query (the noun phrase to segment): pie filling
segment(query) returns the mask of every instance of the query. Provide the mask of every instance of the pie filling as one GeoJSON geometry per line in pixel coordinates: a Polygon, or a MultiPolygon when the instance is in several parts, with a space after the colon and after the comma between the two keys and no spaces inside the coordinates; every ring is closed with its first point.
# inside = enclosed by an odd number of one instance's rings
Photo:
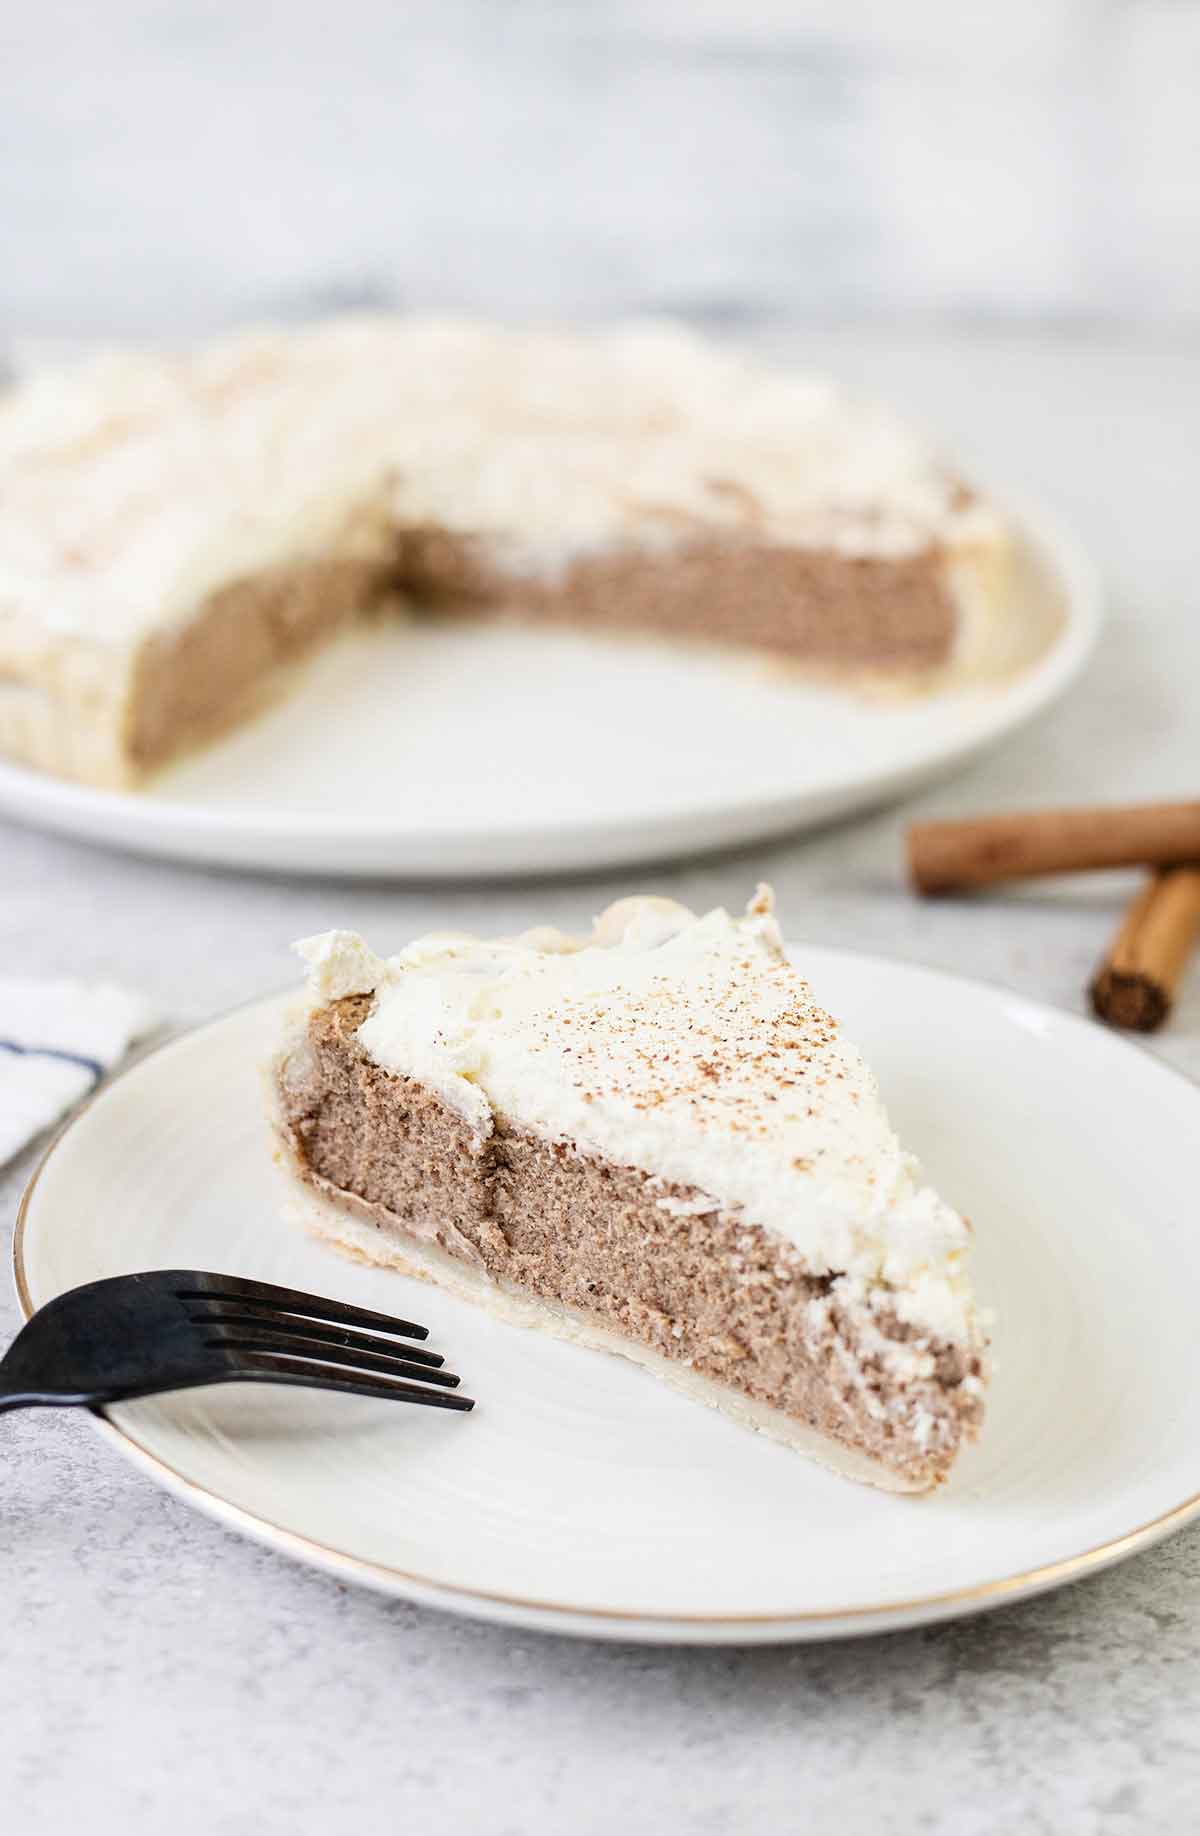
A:
{"type": "Polygon", "coordinates": [[[125,749],[133,776],[151,771],[250,715],[285,679],[285,671],[388,602],[438,616],[487,617],[606,633],[636,633],[735,644],[788,661],[844,673],[927,672],[946,666],[954,646],[958,616],[946,579],[944,560],[935,549],[902,558],[857,557],[749,543],[698,542],[663,554],[632,550],[583,557],[556,578],[508,575],[479,563],[469,539],[425,528],[398,533],[392,560],[316,559],[242,578],[214,593],[198,615],[146,640],[134,666],[125,749]]]}
{"type": "Polygon", "coordinates": [[[949,661],[959,620],[942,553],[935,545],[906,556],[853,556],[831,550],[797,548],[744,537],[720,539],[697,537],[663,551],[629,547],[583,555],[547,577],[507,573],[484,560],[477,544],[448,530],[426,527],[401,533],[397,585],[419,604],[443,614],[498,616],[589,630],[648,633],[737,644],[788,659],[851,669],[934,669],[949,661]]]}
{"type": "Polygon", "coordinates": [[[551,1312],[586,1320],[625,1342],[775,1412],[780,1439],[794,1423],[876,1464],[901,1489],[926,1489],[944,1477],[963,1442],[973,1437],[983,1414],[983,1350],[978,1341],[953,1342],[899,1318],[886,1283],[868,1288],[838,1273],[811,1274],[796,1247],[739,1215],[714,1211],[699,1192],[510,1123],[498,1114],[484,1139],[431,1088],[376,1064],[356,1037],[373,1004],[366,994],[335,999],[311,1013],[304,1036],[284,1054],[277,1071],[281,1128],[291,1166],[307,1185],[370,1219],[380,1233],[379,1261],[390,1244],[433,1244],[497,1289],[535,1297],[551,1312]]]}
{"type": "Polygon", "coordinates": [[[348,626],[379,607],[392,584],[393,572],[387,563],[356,559],[331,558],[306,561],[237,580],[214,593],[196,618],[156,634],[143,645],[136,661],[128,714],[126,749],[134,773],[152,770],[183,751],[202,743],[254,712],[289,669],[323,646],[348,626]]]}

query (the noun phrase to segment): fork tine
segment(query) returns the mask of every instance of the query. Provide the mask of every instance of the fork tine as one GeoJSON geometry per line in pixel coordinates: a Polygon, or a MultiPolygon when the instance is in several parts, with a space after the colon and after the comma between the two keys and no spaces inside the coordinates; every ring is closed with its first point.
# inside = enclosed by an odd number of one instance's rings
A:
{"type": "Polygon", "coordinates": [[[465,1412],[473,1409],[475,1401],[458,1393],[429,1389],[419,1385],[350,1371],[275,1354],[240,1351],[230,1372],[230,1378],[268,1382],[337,1391],[465,1412]]]}
{"type": "MultiPolygon", "coordinates": [[[[410,1363],[436,1368],[445,1364],[444,1356],[414,1345],[394,1345],[388,1338],[333,1325],[325,1326],[282,1310],[275,1314],[265,1309],[244,1308],[238,1299],[226,1304],[215,1296],[207,1303],[221,1311],[190,1311],[192,1324],[262,1329],[271,1332],[285,1332],[301,1336],[312,1343],[354,1348],[379,1353],[392,1350],[410,1363]]],[[[189,1303],[190,1307],[199,1309],[199,1303],[189,1303]]]]}
{"type": "Polygon", "coordinates": [[[268,1306],[327,1322],[372,1328],[422,1340],[428,1338],[428,1329],[418,1324],[392,1316],[293,1289],[239,1277],[206,1274],[202,1277],[183,1275],[176,1293],[179,1299],[188,1301],[228,1298],[253,1306],[268,1306]]]}
{"type": "Polygon", "coordinates": [[[208,1344],[233,1350],[282,1351],[309,1357],[322,1366],[357,1369],[410,1378],[447,1387],[455,1387],[461,1382],[457,1375],[380,1351],[364,1350],[313,1340],[303,1333],[260,1329],[255,1325],[231,1326],[219,1323],[213,1326],[214,1335],[207,1340],[208,1344]]]}

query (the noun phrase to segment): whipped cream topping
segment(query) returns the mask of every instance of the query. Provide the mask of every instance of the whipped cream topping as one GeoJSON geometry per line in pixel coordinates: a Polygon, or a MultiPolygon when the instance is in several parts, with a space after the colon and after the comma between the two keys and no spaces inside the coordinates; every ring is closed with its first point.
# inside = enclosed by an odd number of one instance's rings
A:
{"type": "Polygon", "coordinates": [[[426,936],[387,961],[375,956],[355,933],[332,932],[296,945],[309,967],[308,998],[315,1007],[352,993],[375,996],[357,1039],[378,1065],[430,1087],[486,1140],[497,1112],[513,1123],[699,1192],[694,1208],[741,1216],[794,1245],[812,1273],[843,1273],[866,1287],[885,1282],[899,1317],[950,1340],[970,1336],[973,1315],[964,1266],[969,1227],[923,1181],[889,1125],[872,1073],[786,959],[767,890],[762,888],[742,919],[719,909],[701,917],[668,900],[630,899],[607,909],[586,938],[543,930],[496,942],[451,933],[426,936]]]}
{"type": "Polygon", "coordinates": [[[124,644],[189,611],[214,589],[241,574],[327,550],[334,543],[384,546],[388,526],[437,522],[479,540],[493,564],[518,574],[554,572],[582,553],[630,543],[658,549],[721,531],[860,554],[897,555],[994,534],[995,513],[965,496],[924,442],[882,410],[850,400],[826,380],[774,371],[666,324],[631,325],[597,336],[508,329],[452,319],[347,317],[305,329],[257,331],[190,354],[108,354],[70,373],[33,377],[0,403],[0,650],[47,630],[124,644]]]}

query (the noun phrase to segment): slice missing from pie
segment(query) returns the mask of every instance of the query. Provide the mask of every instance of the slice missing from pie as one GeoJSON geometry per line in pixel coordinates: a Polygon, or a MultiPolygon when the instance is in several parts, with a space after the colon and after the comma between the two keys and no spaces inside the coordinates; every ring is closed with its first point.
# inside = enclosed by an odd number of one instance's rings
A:
{"type": "Polygon", "coordinates": [[[300,664],[365,620],[385,615],[502,620],[731,646],[841,681],[910,689],[1011,668],[1010,536],[1000,514],[902,422],[821,379],[776,371],[674,327],[641,325],[588,336],[439,319],[376,317],[244,335],[192,353],[126,353],[22,384],[0,400],[0,753],[93,784],[132,787],[283,692],[300,664]]]}
{"type": "Polygon", "coordinates": [[[924,1491],[941,1481],[982,1420],[988,1349],[965,1269],[968,1224],[927,1186],[890,1127],[872,1074],[785,956],[765,888],[740,920],[719,909],[701,918],[671,901],[636,897],[609,907],[586,938],[545,930],[498,942],[437,933],[382,961],[353,933],[334,931],[298,946],[309,966],[308,997],[271,1070],[272,1106],[294,1205],[312,1230],[353,1256],[429,1278],[513,1321],[633,1358],[688,1394],[855,1477],[895,1490],[924,1491]]]}

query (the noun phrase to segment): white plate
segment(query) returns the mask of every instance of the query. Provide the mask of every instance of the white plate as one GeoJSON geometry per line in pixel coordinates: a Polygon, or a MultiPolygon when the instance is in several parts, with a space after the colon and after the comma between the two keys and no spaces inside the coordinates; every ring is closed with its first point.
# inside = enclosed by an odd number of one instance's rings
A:
{"type": "Polygon", "coordinates": [[[0,811],[35,824],[145,853],[258,869],[352,875],[467,877],[611,867],[776,835],[880,802],[959,764],[1048,705],[1075,676],[1094,642],[1099,593],[1091,568],[1069,539],[1026,514],[1014,587],[1013,630],[1028,665],[999,683],[888,703],[821,689],[718,654],[644,642],[590,639],[578,634],[434,625],[359,633],[316,660],[293,695],[270,713],[161,777],[150,792],[133,796],[75,786],[14,765],[0,765],[0,811]]]}
{"type": "Polygon", "coordinates": [[[796,957],[875,1063],[897,1123],[941,1185],[977,1222],[977,1289],[999,1311],[998,1362],[986,1432],[938,1496],[913,1500],[858,1487],[678,1396],[629,1363],[508,1327],[428,1286],[345,1262],[281,1220],[254,1068],[274,1044],[284,1003],[277,999],[239,1011],[166,1047],[104,1092],[57,1142],[29,1193],[17,1239],[17,1280],[26,1309],[91,1278],[153,1266],[209,1267],[280,1281],[424,1320],[479,1404],[464,1417],[298,1391],[219,1387],[119,1407],[101,1429],[152,1476],[192,1503],[288,1554],[404,1596],[508,1624],[650,1641],[737,1642],[841,1636],[944,1618],[1033,1593],[1101,1567],[1145,1546],[1200,1511],[1200,1346],[1194,1325],[1200,1261],[1195,1172],[1200,1090],[1096,1026],[970,982],[815,948],[796,957]]]}

